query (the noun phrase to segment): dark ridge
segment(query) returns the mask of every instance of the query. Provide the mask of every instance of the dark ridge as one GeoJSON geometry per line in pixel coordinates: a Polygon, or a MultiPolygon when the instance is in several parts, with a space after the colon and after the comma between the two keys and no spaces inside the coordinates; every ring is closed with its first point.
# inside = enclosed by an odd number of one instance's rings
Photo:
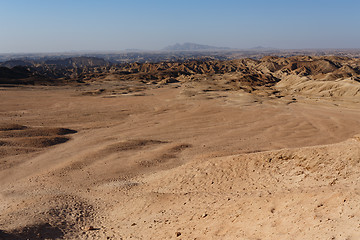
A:
{"type": "Polygon", "coordinates": [[[44,148],[67,142],[69,139],[70,138],[62,137],[38,137],[34,138],[30,138],[22,139],[18,141],[13,141],[14,146],[31,147],[40,148],[44,148]]]}
{"type": "Polygon", "coordinates": [[[36,225],[32,226],[29,226],[16,230],[9,232],[5,232],[1,230],[0,231],[0,240],[26,240],[30,239],[35,240],[56,239],[60,239],[64,237],[64,234],[60,228],[51,226],[48,222],[43,224],[36,225]]]}
{"type": "Polygon", "coordinates": [[[75,130],[64,128],[33,128],[19,125],[17,126],[19,127],[15,126],[10,129],[11,125],[8,127],[5,124],[5,129],[0,127],[0,138],[9,138],[34,137],[45,136],[43,137],[50,136],[59,135],[61,136],[63,135],[74,134],[78,132],[75,130]]]}
{"type": "Polygon", "coordinates": [[[16,66],[12,68],[11,69],[6,67],[0,67],[0,79],[18,79],[27,78],[31,76],[31,72],[25,67],[20,66],[16,66]]]}
{"type": "Polygon", "coordinates": [[[16,124],[0,124],[0,131],[6,131],[19,130],[23,130],[27,128],[27,127],[22,125],[16,124]]]}
{"type": "Polygon", "coordinates": [[[155,145],[159,144],[168,143],[163,141],[157,140],[144,140],[140,139],[142,140],[131,140],[114,144],[110,145],[106,150],[115,151],[124,151],[141,149],[142,148],[149,145],[155,145]]]}

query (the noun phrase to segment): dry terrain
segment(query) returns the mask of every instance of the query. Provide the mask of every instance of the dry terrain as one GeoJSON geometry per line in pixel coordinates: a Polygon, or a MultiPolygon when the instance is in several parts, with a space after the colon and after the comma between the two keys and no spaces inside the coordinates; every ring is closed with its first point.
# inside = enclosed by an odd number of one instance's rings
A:
{"type": "Polygon", "coordinates": [[[0,239],[277,239],[360,239],[360,233],[360,117],[360,64],[358,59],[332,57],[320,58],[301,57],[283,58],[266,57],[259,61],[248,59],[223,62],[172,64],[130,64],[112,72],[87,76],[84,83],[71,83],[60,86],[5,85],[0,88],[0,239]]]}

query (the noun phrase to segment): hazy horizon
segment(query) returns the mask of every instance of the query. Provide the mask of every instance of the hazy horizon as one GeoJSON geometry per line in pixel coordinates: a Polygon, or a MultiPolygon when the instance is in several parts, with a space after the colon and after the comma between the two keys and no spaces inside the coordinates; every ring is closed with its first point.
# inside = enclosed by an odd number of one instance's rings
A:
{"type": "Polygon", "coordinates": [[[15,53],[100,52],[122,51],[128,49],[140,49],[145,51],[160,50],[169,45],[188,42],[206,45],[239,49],[246,49],[259,46],[283,49],[343,49],[360,48],[360,34],[357,30],[360,17],[357,11],[360,6],[360,2],[347,0],[339,2],[319,0],[315,2],[307,0],[299,2],[279,1],[236,1],[232,0],[216,1],[187,1],[175,2],[158,0],[149,2],[141,0],[131,2],[110,0],[99,1],[91,0],[79,0],[75,2],[69,0],[57,1],[35,0],[31,1],[19,0],[3,0],[0,10],[1,32],[0,53],[15,53]]]}

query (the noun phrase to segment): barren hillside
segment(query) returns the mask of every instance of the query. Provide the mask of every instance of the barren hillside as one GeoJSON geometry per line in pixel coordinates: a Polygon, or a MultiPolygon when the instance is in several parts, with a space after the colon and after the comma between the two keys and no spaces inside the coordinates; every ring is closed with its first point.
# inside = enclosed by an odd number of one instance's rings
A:
{"type": "Polygon", "coordinates": [[[355,239],[359,239],[360,201],[359,189],[360,155],[360,62],[357,58],[296,56],[288,58],[265,57],[260,60],[244,59],[225,61],[196,61],[149,63],[133,63],[109,66],[63,67],[45,65],[39,68],[0,68],[0,218],[0,239],[355,239]]]}

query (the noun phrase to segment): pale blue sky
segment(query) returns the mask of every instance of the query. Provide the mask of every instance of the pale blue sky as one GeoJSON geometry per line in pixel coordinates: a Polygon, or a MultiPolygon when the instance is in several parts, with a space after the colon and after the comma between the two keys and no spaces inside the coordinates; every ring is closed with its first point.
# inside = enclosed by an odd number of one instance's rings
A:
{"type": "Polygon", "coordinates": [[[282,48],[360,48],[360,0],[305,0],[301,1],[283,0],[180,0],[155,0],[151,1],[139,0],[119,1],[113,0],[0,0],[0,53],[17,52],[53,52],[78,50],[107,51],[134,48],[149,50],[157,50],[174,43],[193,42],[201,44],[238,48],[248,48],[259,46],[282,48]]]}

